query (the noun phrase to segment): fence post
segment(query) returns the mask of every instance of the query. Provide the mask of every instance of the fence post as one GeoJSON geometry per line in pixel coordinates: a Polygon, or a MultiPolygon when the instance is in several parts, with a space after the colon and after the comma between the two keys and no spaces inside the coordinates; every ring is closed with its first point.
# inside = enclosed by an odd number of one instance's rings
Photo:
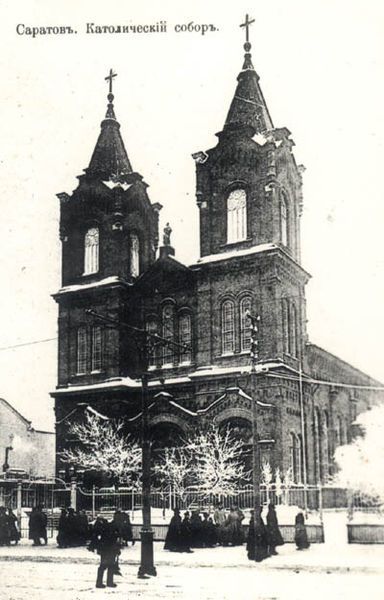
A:
{"type": "Polygon", "coordinates": [[[348,507],[347,518],[349,522],[353,522],[354,502],[354,495],[351,489],[347,489],[347,501],[348,507]]]}
{"type": "Polygon", "coordinates": [[[132,522],[134,519],[134,500],[135,502],[134,493],[134,488],[132,484],[131,495],[131,512],[132,522]]]}
{"type": "Polygon", "coordinates": [[[17,518],[20,534],[21,532],[21,522],[22,502],[22,482],[18,480],[17,485],[17,495],[16,502],[17,514],[17,518]]]}
{"type": "Polygon", "coordinates": [[[71,480],[70,489],[70,502],[71,508],[73,508],[76,512],[77,508],[77,486],[76,481],[74,478],[71,480]]]}

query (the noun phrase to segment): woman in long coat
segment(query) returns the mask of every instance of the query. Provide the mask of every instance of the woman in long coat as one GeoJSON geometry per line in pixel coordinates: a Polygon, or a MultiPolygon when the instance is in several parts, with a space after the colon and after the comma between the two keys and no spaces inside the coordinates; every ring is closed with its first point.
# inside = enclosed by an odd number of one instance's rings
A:
{"type": "Polygon", "coordinates": [[[174,515],[171,520],[168,529],[164,545],[164,549],[175,552],[181,552],[185,551],[185,547],[182,532],[182,524],[179,509],[175,508],[174,511],[174,515]]]}
{"type": "Polygon", "coordinates": [[[309,548],[310,544],[308,541],[303,512],[302,514],[301,512],[296,515],[295,522],[295,542],[298,550],[301,550],[309,548]]]}
{"type": "Polygon", "coordinates": [[[269,555],[277,555],[276,547],[284,544],[283,538],[279,529],[275,506],[271,503],[268,510],[267,517],[267,531],[269,550],[269,555]]]}
{"type": "Polygon", "coordinates": [[[255,526],[254,512],[252,509],[248,533],[246,548],[247,548],[247,555],[249,560],[255,560],[256,562],[260,562],[268,557],[268,540],[266,528],[261,516],[262,506],[260,508],[259,524],[255,526]]]}

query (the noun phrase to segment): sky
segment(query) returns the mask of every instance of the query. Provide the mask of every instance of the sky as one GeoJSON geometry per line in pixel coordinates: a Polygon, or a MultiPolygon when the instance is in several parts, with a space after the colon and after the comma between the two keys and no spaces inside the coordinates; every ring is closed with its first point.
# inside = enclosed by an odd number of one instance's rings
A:
{"type": "Polygon", "coordinates": [[[297,163],[305,164],[302,227],[302,266],[313,275],[306,289],[309,339],[384,382],[382,343],[384,336],[383,232],[384,212],[382,185],[384,126],[383,115],[384,95],[383,72],[384,4],[378,0],[267,0],[230,3],[154,1],[130,2],[111,0],[107,3],[84,1],[4,0],[0,1],[1,74],[0,167],[2,185],[0,231],[0,394],[39,428],[52,430],[54,422],[50,393],[56,385],[57,309],[51,295],[60,288],[59,202],[55,194],[74,190],[80,173],[88,165],[106,109],[107,84],[104,79],[112,67],[118,74],[114,84],[115,110],[133,168],[144,176],[152,202],[161,202],[161,229],[168,220],[173,228],[172,240],[178,260],[189,264],[198,258],[199,238],[192,153],[210,148],[216,144],[215,133],[222,129],[243,60],[244,31],[239,26],[247,12],[256,19],[250,33],[253,60],[275,127],[288,127],[296,144],[294,150],[297,163]],[[167,21],[167,33],[86,34],[86,24],[113,25],[154,24],[161,20],[167,21]],[[77,35],[16,35],[18,23],[31,27],[72,25],[77,35]],[[217,30],[206,33],[175,31],[175,24],[213,24],[217,30]],[[51,340],[10,349],[10,346],[41,340],[51,340]]]}

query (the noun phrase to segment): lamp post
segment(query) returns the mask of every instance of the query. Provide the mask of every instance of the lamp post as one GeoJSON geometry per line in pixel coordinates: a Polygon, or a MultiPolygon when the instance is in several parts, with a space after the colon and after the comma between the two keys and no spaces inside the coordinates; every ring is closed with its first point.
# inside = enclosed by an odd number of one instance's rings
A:
{"type": "Polygon", "coordinates": [[[179,344],[156,333],[148,331],[145,327],[139,328],[113,318],[102,315],[91,309],[87,309],[85,312],[99,320],[128,329],[135,338],[140,356],[140,363],[142,368],[141,385],[142,425],[141,429],[142,437],[142,513],[143,521],[140,533],[141,539],[141,560],[138,572],[138,577],[143,579],[147,575],[157,576],[154,564],[153,541],[153,531],[151,525],[151,508],[150,504],[151,484],[151,453],[148,411],[148,370],[150,358],[155,351],[156,347],[169,345],[178,348],[182,353],[190,349],[187,345],[179,344]]]}
{"type": "Polygon", "coordinates": [[[252,436],[253,440],[252,451],[252,460],[254,503],[254,529],[255,559],[258,563],[263,557],[262,552],[262,548],[258,546],[256,532],[260,530],[261,523],[260,500],[260,451],[258,439],[257,422],[257,380],[256,365],[258,358],[258,341],[257,337],[258,331],[258,325],[260,318],[258,315],[254,316],[249,313],[247,315],[251,322],[251,348],[250,352],[251,360],[251,375],[252,397],[252,436]]]}

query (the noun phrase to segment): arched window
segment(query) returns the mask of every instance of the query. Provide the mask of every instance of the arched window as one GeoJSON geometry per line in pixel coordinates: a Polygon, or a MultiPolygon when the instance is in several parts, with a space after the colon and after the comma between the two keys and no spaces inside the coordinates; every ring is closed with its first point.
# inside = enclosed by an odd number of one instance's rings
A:
{"type": "Polygon", "coordinates": [[[249,351],[251,346],[251,321],[248,316],[251,312],[251,297],[244,297],[240,303],[240,348],[242,352],[249,351]]]}
{"type": "Polygon", "coordinates": [[[227,199],[227,243],[233,243],[247,239],[247,233],[246,194],[245,189],[236,189],[230,193],[227,199]]]}
{"type": "Polygon", "coordinates": [[[140,244],[138,236],[135,232],[130,235],[130,274],[134,277],[138,277],[140,273],[140,244]]]}
{"type": "MultiPolygon", "coordinates": [[[[163,307],[162,316],[162,336],[170,342],[174,342],[174,308],[172,304],[168,304],[163,307]]],[[[163,345],[163,352],[162,359],[163,366],[169,366],[173,365],[174,361],[174,347],[172,343],[166,344],[163,345]]]]}
{"type": "Polygon", "coordinates": [[[82,326],[77,329],[77,364],[76,366],[77,374],[82,374],[86,373],[87,369],[87,331],[85,326],[82,326]]]}
{"type": "Polygon", "coordinates": [[[294,357],[298,357],[297,329],[297,312],[296,307],[292,302],[290,306],[289,317],[289,353],[294,357]]]}
{"type": "Polygon", "coordinates": [[[296,439],[296,479],[295,481],[300,484],[303,480],[303,464],[302,442],[301,437],[299,434],[296,439]]]}
{"type": "Polygon", "coordinates": [[[280,235],[281,243],[285,246],[289,246],[288,225],[288,213],[287,202],[285,194],[281,194],[280,203],[280,235]]]}
{"type": "Polygon", "coordinates": [[[283,341],[283,349],[284,353],[288,354],[290,349],[289,344],[289,317],[288,302],[286,298],[282,298],[282,319],[283,341]]]}
{"type": "Polygon", "coordinates": [[[102,330],[100,326],[92,326],[92,342],[91,365],[91,371],[97,371],[101,370],[102,364],[102,330]]]}
{"type": "MultiPolygon", "coordinates": [[[[148,366],[153,368],[156,367],[157,361],[157,355],[156,348],[153,344],[153,339],[150,338],[149,343],[150,341],[150,347],[153,351],[149,352],[148,361],[148,366]]],[[[158,325],[157,321],[154,317],[150,317],[147,321],[146,325],[146,329],[148,333],[153,334],[158,334],[158,325]]]]}
{"type": "Polygon", "coordinates": [[[96,226],[91,228],[89,228],[85,235],[84,242],[84,275],[92,274],[93,273],[97,273],[99,269],[99,230],[96,226]]]}
{"type": "Polygon", "coordinates": [[[290,458],[290,469],[292,474],[292,478],[295,483],[297,481],[296,474],[296,437],[294,433],[290,433],[290,444],[289,448],[290,458]]]}
{"type": "Polygon", "coordinates": [[[180,350],[180,363],[190,364],[192,355],[191,348],[192,339],[191,322],[191,317],[189,313],[182,313],[179,318],[179,342],[184,348],[180,350]]]}
{"type": "Polygon", "coordinates": [[[222,354],[230,354],[234,352],[234,303],[230,300],[225,300],[222,305],[222,354]]]}

